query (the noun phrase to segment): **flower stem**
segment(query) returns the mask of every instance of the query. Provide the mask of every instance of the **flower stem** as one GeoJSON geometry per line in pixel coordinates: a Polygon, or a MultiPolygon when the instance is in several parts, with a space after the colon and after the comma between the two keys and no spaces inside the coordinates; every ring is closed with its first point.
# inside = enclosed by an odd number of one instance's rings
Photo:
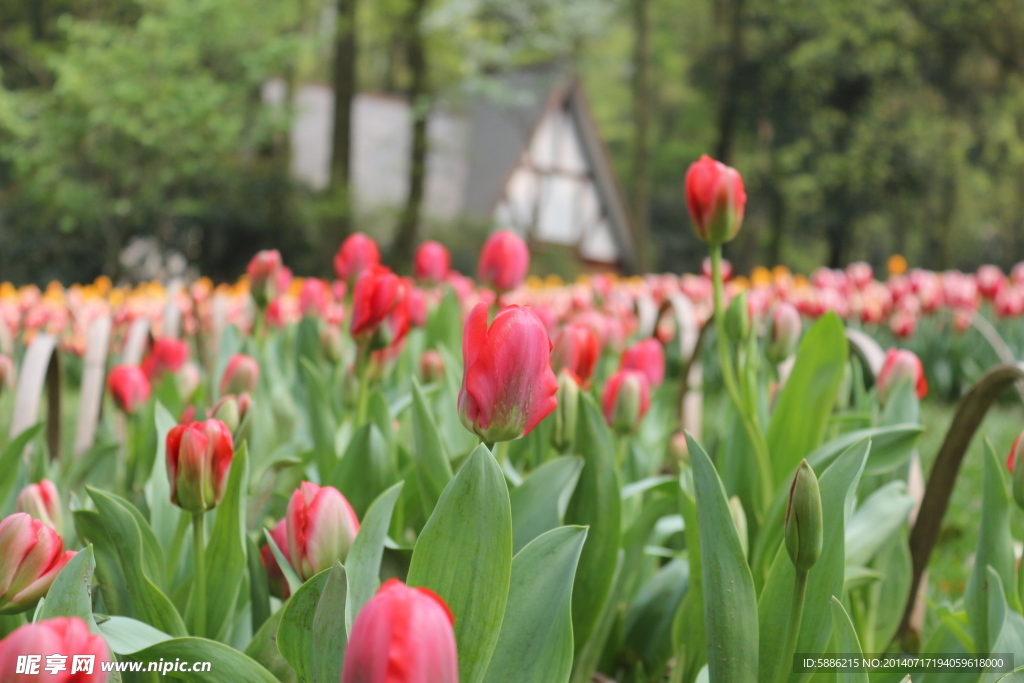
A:
{"type": "Polygon", "coordinates": [[[797,568],[795,577],[794,590],[786,636],[783,649],[777,666],[775,679],[775,683],[784,683],[789,677],[789,671],[797,643],[801,625],[806,591],[807,577],[807,571],[797,568]]]}
{"type": "Polygon", "coordinates": [[[204,637],[206,622],[206,583],[205,560],[205,550],[203,513],[196,513],[192,515],[193,529],[194,563],[193,596],[194,600],[193,607],[194,622],[193,633],[194,637],[204,637]]]}
{"type": "Polygon", "coordinates": [[[356,427],[362,426],[366,421],[368,411],[369,389],[370,361],[370,356],[369,352],[360,347],[357,360],[357,371],[359,374],[359,389],[357,403],[357,416],[356,427]]]}

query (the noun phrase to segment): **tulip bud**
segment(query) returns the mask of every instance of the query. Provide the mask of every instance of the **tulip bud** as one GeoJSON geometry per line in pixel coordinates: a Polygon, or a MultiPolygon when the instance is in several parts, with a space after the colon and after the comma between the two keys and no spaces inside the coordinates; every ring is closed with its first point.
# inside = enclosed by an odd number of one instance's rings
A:
{"type": "Polygon", "coordinates": [[[903,381],[910,381],[914,383],[917,396],[921,400],[927,395],[928,387],[921,362],[917,356],[911,351],[898,349],[890,349],[887,354],[882,368],[876,381],[880,403],[884,405],[892,390],[903,381]]]}
{"type": "Polygon", "coordinates": [[[796,352],[802,329],[800,314],[792,304],[782,302],[776,306],[771,315],[770,326],[766,348],[766,357],[773,363],[778,364],[796,352]]]}
{"type": "Polygon", "coordinates": [[[110,660],[110,654],[103,636],[91,634],[85,621],[77,617],[56,617],[20,626],[0,642],[0,671],[4,672],[2,679],[5,683],[30,683],[39,679],[51,683],[105,683],[109,677],[103,666],[110,660]],[[38,655],[37,670],[25,671],[25,655],[38,655]],[[48,668],[50,656],[56,657],[65,669],[53,675],[48,668]],[[76,662],[85,661],[87,669],[71,673],[76,662]]]}
{"type": "Polygon", "coordinates": [[[1024,433],[1018,436],[1014,442],[1007,459],[1007,467],[1011,473],[1012,477],[1012,491],[1014,499],[1019,507],[1024,511],[1024,433]]]}
{"type": "Polygon", "coordinates": [[[478,278],[481,283],[490,287],[499,292],[505,292],[516,288],[522,283],[529,269],[530,257],[528,248],[522,238],[509,230],[501,230],[492,234],[485,243],[481,251],[478,266],[478,278]]]}
{"type": "Polygon", "coordinates": [[[320,330],[320,346],[325,358],[331,363],[336,364],[341,360],[343,353],[343,344],[342,333],[339,327],[329,324],[322,324],[320,330]]]}
{"type": "MultiPolygon", "coordinates": [[[[270,594],[282,600],[287,600],[290,595],[290,589],[279,564],[268,543],[261,548],[261,560],[266,570],[270,594]]],[[[282,519],[269,533],[274,542],[290,564],[291,560],[288,545],[287,526],[287,519],[282,519]]]]}
{"type": "Polygon", "coordinates": [[[420,372],[423,383],[430,383],[439,381],[443,378],[445,370],[443,358],[439,352],[433,349],[428,349],[421,354],[420,365],[420,372]]]}
{"type": "Polygon", "coordinates": [[[551,354],[552,369],[556,373],[560,373],[563,369],[567,369],[575,375],[579,384],[584,387],[588,386],[600,354],[600,344],[596,334],[591,328],[581,324],[572,323],[562,328],[555,337],[551,354]]]}
{"type": "Polygon", "coordinates": [[[705,155],[689,167],[685,180],[686,199],[695,232],[700,239],[713,245],[719,245],[733,239],[739,231],[744,216],[746,196],[741,175],[734,169],[705,155]]]}
{"type": "Polygon", "coordinates": [[[687,467],[690,465],[690,454],[685,432],[677,431],[670,437],[668,445],[669,453],[673,460],[679,464],[680,468],[687,467]]]}
{"type": "Polygon", "coordinates": [[[414,262],[414,270],[417,279],[427,283],[435,284],[444,281],[450,269],[450,255],[446,247],[435,241],[427,241],[420,245],[416,252],[414,262]]]}
{"type": "Polygon", "coordinates": [[[255,358],[242,354],[234,354],[228,361],[221,379],[219,388],[221,395],[230,394],[255,393],[258,383],[261,368],[255,358]]]}
{"type": "Polygon", "coordinates": [[[374,240],[362,233],[354,233],[345,240],[334,258],[334,264],[335,272],[339,280],[353,282],[366,270],[380,264],[380,254],[378,246],[374,240]]]}
{"type": "Polygon", "coordinates": [[[0,354],[0,395],[2,395],[4,388],[8,386],[13,386],[16,372],[13,360],[8,355],[0,354]]]}
{"type": "Polygon", "coordinates": [[[59,494],[54,484],[50,480],[44,479],[37,483],[29,484],[19,493],[16,503],[16,511],[26,513],[59,532],[62,519],[61,504],[59,494]]]}
{"type": "Polygon", "coordinates": [[[252,398],[247,392],[237,396],[230,394],[222,397],[210,412],[209,416],[224,423],[233,434],[236,432],[245,419],[252,406],[252,398]]]}
{"type": "Polygon", "coordinates": [[[389,579],[365,605],[353,623],[346,651],[341,683],[459,683],[458,658],[453,626],[454,618],[444,600],[428,589],[408,587],[397,579],[389,579]]]}
{"type": "Polygon", "coordinates": [[[155,340],[149,353],[143,360],[140,366],[143,371],[151,382],[155,382],[167,373],[174,373],[183,367],[189,356],[189,348],[187,342],[169,337],[164,337],[155,340]]]}
{"type": "Polygon", "coordinates": [[[803,459],[792,482],[785,519],[785,543],[792,562],[798,571],[808,571],[818,559],[822,551],[823,539],[822,505],[817,477],[807,461],[803,459]]]}
{"type": "Polygon", "coordinates": [[[638,342],[622,353],[619,370],[636,370],[642,372],[647,378],[650,387],[660,386],[664,379],[665,369],[665,360],[664,351],[659,341],[653,338],[648,338],[638,342]]]}
{"type": "Polygon", "coordinates": [[[620,370],[611,376],[605,386],[602,401],[602,407],[607,423],[619,434],[629,434],[635,431],[649,408],[650,400],[649,384],[646,375],[636,370],[620,370]]]}
{"type": "Polygon", "coordinates": [[[227,475],[234,453],[232,434],[228,426],[216,418],[207,421],[175,426],[168,433],[166,443],[166,456],[168,475],[171,487],[171,502],[192,514],[200,514],[215,507],[223,496],[227,481],[227,475]]]}
{"type": "Polygon", "coordinates": [[[734,296],[726,310],[725,321],[725,333],[731,342],[738,344],[746,340],[750,332],[751,325],[746,293],[743,291],[734,296]]]}
{"type": "Polygon", "coordinates": [[[76,553],[64,550],[62,538],[53,528],[25,513],[11,514],[0,522],[0,614],[14,614],[29,610],[45,595],[59,572],[76,553]]]}
{"type": "Polygon", "coordinates": [[[575,435],[578,418],[580,388],[574,375],[568,368],[564,368],[558,375],[558,389],[556,395],[557,404],[554,414],[554,426],[552,432],[552,443],[558,451],[564,451],[572,442],[575,435]]]}
{"type": "Polygon", "coordinates": [[[283,268],[283,263],[280,252],[276,250],[264,250],[257,253],[250,261],[247,267],[247,275],[249,283],[250,292],[258,307],[264,308],[280,294],[281,275],[283,268]]]}
{"type": "Polygon", "coordinates": [[[120,409],[127,414],[131,415],[143,404],[148,400],[151,392],[150,383],[142,369],[136,366],[121,365],[112,369],[108,378],[108,387],[115,402],[120,409]]]}
{"type": "Polygon", "coordinates": [[[288,557],[298,575],[305,581],[339,561],[344,562],[360,526],[357,516],[345,497],[336,489],[330,486],[319,486],[310,482],[303,482],[290,499],[286,515],[286,524],[289,550],[288,557]]]}
{"type": "Polygon", "coordinates": [[[353,295],[351,329],[351,335],[357,342],[374,350],[389,347],[401,341],[409,330],[410,322],[409,310],[406,302],[407,284],[399,277],[383,266],[373,266],[363,271],[356,282],[353,295]]]}
{"type": "Polygon", "coordinates": [[[463,336],[464,377],[458,400],[458,408],[462,424],[486,442],[513,440],[529,434],[540,421],[556,408],[558,382],[551,368],[550,357],[551,343],[543,323],[530,307],[509,306],[501,310],[489,328],[487,305],[481,303],[473,308],[466,320],[463,336]]]}

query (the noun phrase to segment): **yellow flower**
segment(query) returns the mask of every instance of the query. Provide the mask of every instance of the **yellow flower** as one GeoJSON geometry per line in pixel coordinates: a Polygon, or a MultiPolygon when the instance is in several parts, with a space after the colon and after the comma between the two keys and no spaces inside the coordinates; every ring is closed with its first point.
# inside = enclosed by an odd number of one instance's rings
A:
{"type": "Polygon", "coordinates": [[[756,266],[751,272],[750,280],[753,286],[768,286],[772,281],[772,276],[769,270],[763,266],[756,266]]]}
{"type": "Polygon", "coordinates": [[[890,275],[903,275],[907,270],[908,265],[906,259],[901,255],[895,254],[889,258],[887,264],[888,271],[890,275]]]}

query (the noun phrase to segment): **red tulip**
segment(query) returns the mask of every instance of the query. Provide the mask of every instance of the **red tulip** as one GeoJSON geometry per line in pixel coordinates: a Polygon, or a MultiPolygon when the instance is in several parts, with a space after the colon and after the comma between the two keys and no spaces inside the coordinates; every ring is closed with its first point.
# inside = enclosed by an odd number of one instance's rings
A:
{"type": "Polygon", "coordinates": [[[319,486],[310,482],[303,482],[290,499],[286,516],[286,524],[289,550],[288,557],[298,575],[305,581],[321,571],[330,568],[338,561],[344,562],[360,527],[358,519],[347,499],[336,489],[330,486],[319,486]]]}
{"type": "Polygon", "coordinates": [[[588,386],[600,354],[600,345],[596,333],[590,328],[581,324],[569,324],[560,330],[555,338],[551,355],[552,369],[557,375],[562,369],[569,369],[580,386],[588,386]]]}
{"type": "Polygon", "coordinates": [[[410,325],[414,327],[422,327],[426,324],[427,316],[427,305],[425,295],[423,291],[417,288],[410,282],[407,287],[406,292],[406,307],[408,311],[410,325]]]}
{"type": "Polygon", "coordinates": [[[337,277],[341,280],[351,282],[356,280],[362,272],[380,264],[379,248],[373,239],[362,233],[354,233],[345,240],[334,258],[334,266],[337,277]]]}
{"type": "Polygon", "coordinates": [[[331,290],[326,281],[315,278],[304,278],[299,295],[299,306],[303,316],[324,317],[331,302],[331,290]]]}
{"type": "Polygon", "coordinates": [[[149,399],[151,391],[150,383],[142,369],[137,366],[121,365],[112,369],[108,378],[108,387],[118,407],[127,414],[132,414],[149,399]]]}
{"type": "Polygon", "coordinates": [[[406,299],[407,295],[407,284],[399,277],[383,266],[375,266],[365,270],[359,277],[354,288],[350,334],[359,342],[378,349],[390,346],[402,340],[409,329],[410,317],[406,299]]]}
{"type": "Polygon", "coordinates": [[[921,362],[917,356],[911,351],[898,349],[890,349],[887,354],[882,368],[877,379],[878,394],[880,401],[884,404],[889,393],[900,382],[908,379],[914,382],[917,396],[921,400],[927,395],[928,387],[921,362]]]}
{"type": "Polygon", "coordinates": [[[260,372],[260,366],[256,359],[250,356],[242,354],[234,354],[228,361],[221,379],[219,388],[221,395],[230,394],[255,393],[258,383],[260,372]]]}
{"type": "Polygon", "coordinates": [[[739,230],[744,216],[746,196],[741,175],[734,169],[705,155],[689,167],[685,180],[685,191],[687,204],[695,231],[701,240],[714,245],[721,244],[734,238],[739,230]]]}
{"type": "Polygon", "coordinates": [[[610,377],[605,386],[602,398],[602,407],[606,420],[611,427],[620,433],[626,434],[634,432],[650,407],[650,386],[646,375],[641,370],[621,369],[610,377]]]}
{"type": "Polygon", "coordinates": [[[487,285],[500,292],[512,290],[520,285],[528,273],[530,258],[529,251],[523,239],[514,233],[506,230],[501,230],[492,234],[485,243],[481,251],[478,266],[478,278],[482,284],[487,285]]]}
{"type": "MultiPolygon", "coordinates": [[[[290,589],[279,564],[268,543],[261,550],[261,560],[266,570],[270,593],[282,600],[287,600],[290,595],[290,589]]],[[[282,519],[270,532],[271,537],[286,560],[290,563],[291,559],[289,552],[287,530],[287,519],[282,519]]]]}
{"type": "Polygon", "coordinates": [[[651,387],[660,386],[664,379],[665,369],[665,360],[663,348],[658,340],[651,337],[638,342],[623,352],[620,362],[620,370],[638,370],[645,374],[651,387]]]}
{"type": "Polygon", "coordinates": [[[290,277],[283,276],[284,267],[280,252],[276,250],[264,250],[257,253],[250,261],[247,267],[247,275],[251,294],[258,305],[262,308],[275,299],[287,286],[290,277]]]}
{"type": "Polygon", "coordinates": [[[19,494],[16,503],[16,511],[26,513],[50,527],[59,531],[62,515],[60,498],[56,487],[50,480],[44,479],[37,483],[28,484],[19,494]]]}
{"type": "Polygon", "coordinates": [[[18,512],[0,520],[0,614],[11,614],[23,612],[33,607],[47,592],[59,572],[76,553],[64,550],[63,541],[60,535],[51,527],[25,513],[18,512]]]}
{"type": "Polygon", "coordinates": [[[450,255],[446,247],[435,241],[427,241],[420,245],[416,252],[414,262],[414,270],[416,278],[422,281],[430,283],[438,283],[445,280],[450,269],[450,255]]]}
{"type": "Polygon", "coordinates": [[[510,306],[502,309],[488,329],[488,313],[486,304],[477,304],[466,319],[463,336],[464,377],[458,400],[458,408],[463,425],[487,442],[512,440],[529,434],[540,421],[555,409],[558,384],[550,363],[551,343],[541,320],[530,307],[510,306]]]}
{"type": "Polygon", "coordinates": [[[41,680],[47,683],[106,683],[109,674],[103,670],[103,664],[110,661],[110,654],[104,638],[100,635],[91,634],[87,623],[78,617],[57,617],[20,626],[0,642],[0,678],[6,683],[36,683],[41,680]]]}
{"type": "Polygon", "coordinates": [[[186,425],[178,425],[171,429],[166,438],[166,461],[171,490],[171,501],[183,509],[194,514],[199,514],[214,508],[222,499],[227,482],[227,476],[234,454],[234,449],[231,431],[224,423],[216,419],[210,419],[203,422],[196,422],[186,425]]]}
{"type": "Polygon", "coordinates": [[[154,341],[151,351],[142,362],[140,367],[152,383],[168,372],[173,373],[182,368],[189,356],[189,348],[187,342],[169,337],[162,337],[154,341]]]}
{"type": "Polygon", "coordinates": [[[341,683],[459,683],[458,658],[453,627],[455,618],[443,600],[429,589],[408,587],[397,579],[389,579],[375,596],[366,603],[353,624],[347,647],[341,683]]]}

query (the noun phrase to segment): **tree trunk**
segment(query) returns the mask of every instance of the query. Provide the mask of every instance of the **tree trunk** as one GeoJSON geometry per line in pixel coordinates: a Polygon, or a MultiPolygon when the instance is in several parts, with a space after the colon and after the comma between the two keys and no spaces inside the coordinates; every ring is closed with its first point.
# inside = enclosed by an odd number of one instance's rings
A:
{"type": "Polygon", "coordinates": [[[352,108],[357,89],[357,79],[356,68],[358,51],[356,18],[357,14],[357,0],[337,0],[337,11],[333,73],[334,104],[330,178],[331,216],[324,234],[324,246],[332,253],[351,230],[351,207],[350,184],[352,108]]]}
{"type": "Polygon", "coordinates": [[[718,130],[719,136],[715,152],[716,158],[724,163],[730,163],[732,157],[736,127],[739,111],[739,100],[741,85],[741,67],[743,56],[743,42],[744,0],[716,0],[715,16],[720,43],[717,71],[719,94],[717,108],[718,130]]]}
{"type": "Polygon", "coordinates": [[[409,189],[405,206],[400,217],[395,237],[391,247],[391,261],[397,271],[406,271],[410,268],[416,243],[425,184],[428,143],[427,127],[431,104],[428,88],[428,68],[424,36],[422,30],[422,20],[428,0],[411,0],[406,20],[407,32],[406,47],[406,56],[411,77],[408,95],[412,125],[412,138],[410,154],[408,182],[409,189]]]}
{"type": "Polygon", "coordinates": [[[650,60],[649,31],[649,0],[632,0],[634,30],[633,106],[634,130],[631,188],[632,222],[635,251],[634,270],[641,273],[651,270],[651,254],[649,228],[649,209],[651,185],[649,136],[651,113],[650,60]]]}

